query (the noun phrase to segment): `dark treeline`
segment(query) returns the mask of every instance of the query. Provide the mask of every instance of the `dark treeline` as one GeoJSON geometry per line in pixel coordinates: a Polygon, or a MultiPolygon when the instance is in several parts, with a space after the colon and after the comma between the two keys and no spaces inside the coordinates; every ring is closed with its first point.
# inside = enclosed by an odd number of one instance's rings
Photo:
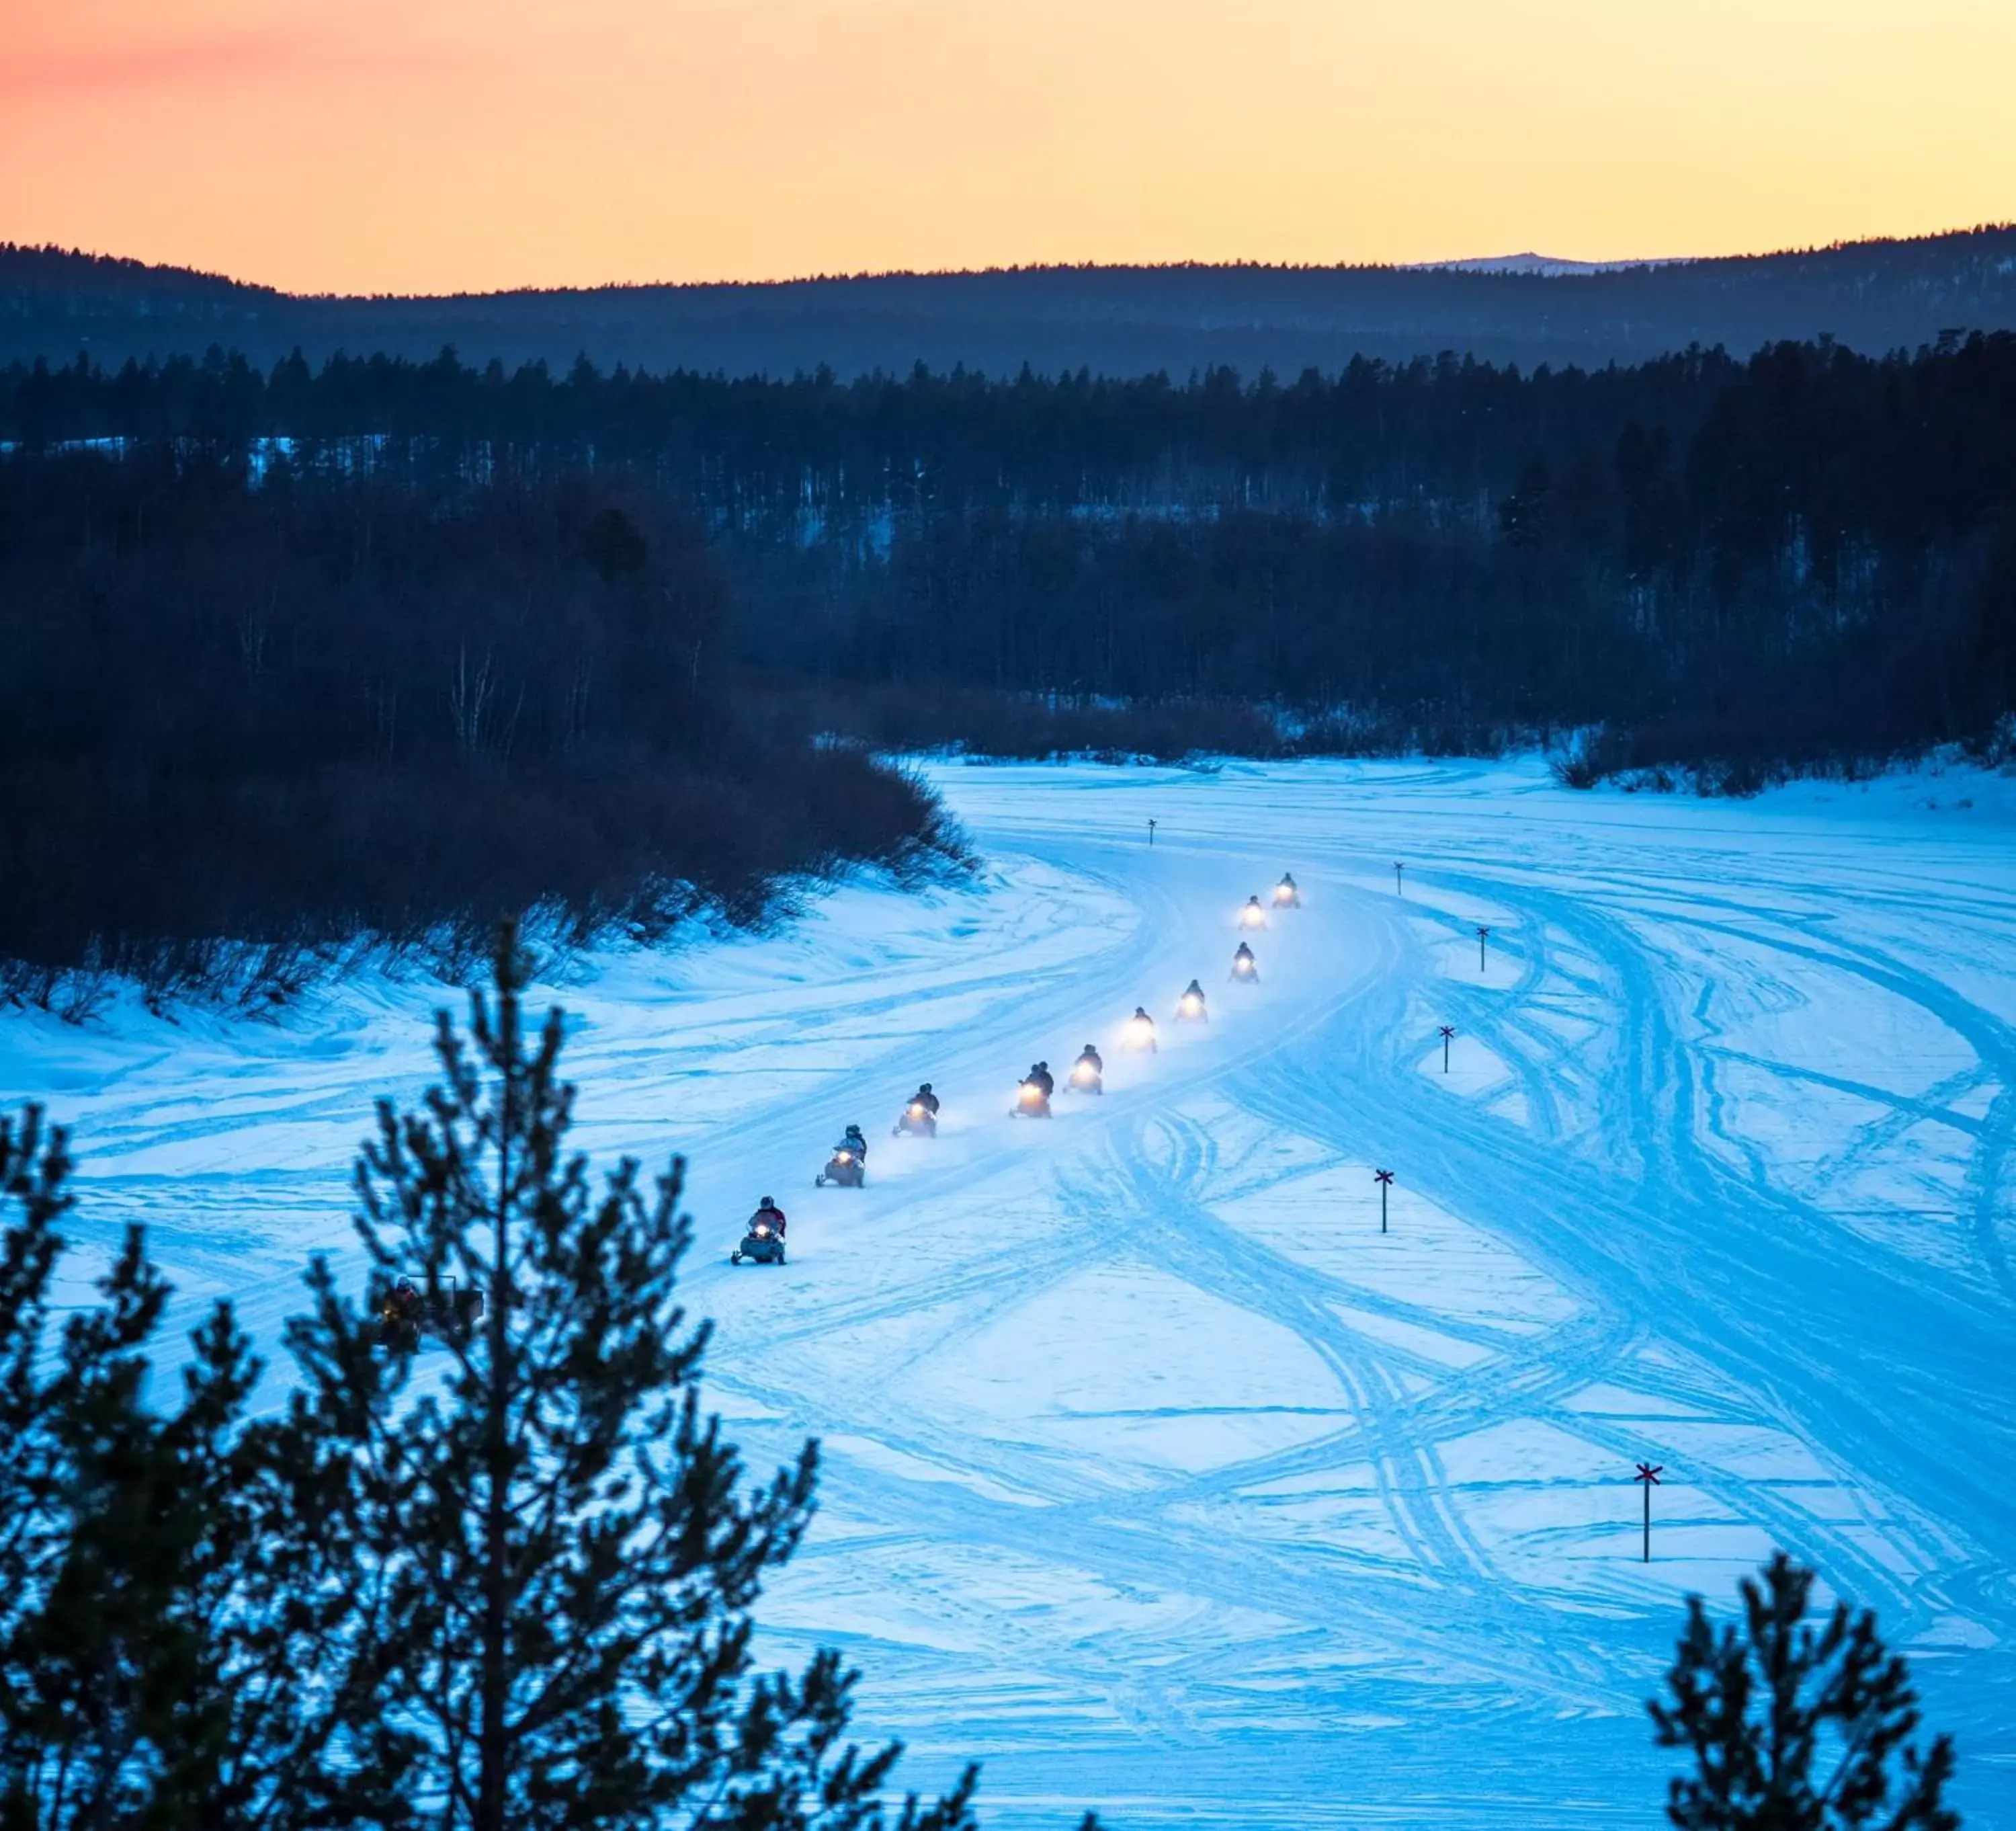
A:
{"type": "Polygon", "coordinates": [[[347,348],[425,359],[445,344],[513,366],[539,359],[563,366],[584,350],[598,364],[779,376],[826,366],[843,377],[932,368],[1132,376],[1235,365],[1250,373],[1339,369],[1356,356],[1400,362],[1452,348],[1503,364],[1635,362],[1697,344],[1749,352],[1775,341],[1827,333],[1858,351],[1918,346],[1951,326],[2016,330],[2016,225],[1737,257],[1657,262],[1575,275],[1378,266],[1272,266],[1253,263],[1055,266],[964,272],[867,274],[769,283],[617,286],[434,297],[302,296],[182,269],[0,243],[0,360],[90,351],[104,362],[236,347],[265,367],[299,346],[315,362],[347,348]]]}
{"type": "Polygon", "coordinates": [[[668,502],[608,476],[451,491],[271,472],[253,488],[241,460],[151,445],[119,463],[85,452],[0,462],[0,957],[15,962],[0,987],[46,996],[63,969],[96,964],[162,984],[217,982],[258,959],[220,941],[265,945],[261,986],[283,984],[314,948],[363,932],[405,942],[485,931],[498,912],[552,904],[584,933],[612,921],[650,932],[704,896],[753,912],[775,875],[862,857],[901,862],[936,840],[932,808],[913,784],[849,751],[816,748],[738,683],[725,583],[698,531],[668,502]]]}
{"type": "Polygon", "coordinates": [[[0,438],[34,449],[61,441],[188,439],[232,449],[284,439],[297,469],[362,467],[405,480],[473,480],[507,469],[553,474],[590,467],[632,469],[704,506],[718,531],[873,542],[891,513],[1253,507],[1330,514],[1478,499],[1504,488],[1533,455],[1564,463],[1589,445],[1607,446],[1629,422],[1684,440],[1746,370],[1721,351],[1694,351],[1630,369],[1521,372],[1451,356],[1399,365],[1360,359],[1329,377],[1309,370],[1291,384],[1213,368],[1180,384],[1161,374],[1129,380],[1025,374],[1002,383],[967,370],[838,380],[828,370],[779,381],[693,373],[601,372],[584,358],[557,375],[545,364],[470,366],[447,350],[430,362],[339,355],[314,369],[297,353],[265,371],[214,348],[205,356],[102,368],[88,360],[0,366],[0,438]]]}
{"type": "Polygon", "coordinates": [[[368,475],[383,488],[471,496],[591,470],[639,495],[692,505],[733,581],[740,660],[840,687],[838,718],[875,737],[958,739],[973,694],[1103,701],[1273,703],[1315,719],[1318,741],[1477,745],[1507,732],[1604,723],[1607,763],[1721,761],[1738,784],[1774,761],[1883,754],[1985,732],[2016,701],[2016,335],[1953,336],[1917,353],[1870,359],[1830,343],[1776,345],[1746,362],[1699,349],[1626,369],[1521,372],[1453,358],[1247,384],[1222,369],[1185,382],[941,375],[777,381],[599,371],[339,358],[315,370],[297,357],[265,373],[226,355],[103,372],[85,362],[0,373],[0,434],[27,452],[69,440],[176,441],[303,490],[368,475]]]}

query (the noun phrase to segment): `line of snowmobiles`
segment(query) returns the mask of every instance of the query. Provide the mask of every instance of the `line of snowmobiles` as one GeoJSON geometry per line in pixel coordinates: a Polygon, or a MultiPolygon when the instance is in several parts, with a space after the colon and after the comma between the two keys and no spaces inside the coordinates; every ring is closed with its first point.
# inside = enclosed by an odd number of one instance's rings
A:
{"type": "MultiPolygon", "coordinates": [[[[730,1263],[785,1264],[787,1217],[766,1195],[729,1257],[730,1263]]],[[[850,1124],[815,1180],[815,1188],[865,1188],[868,1147],[859,1126],[850,1124]]],[[[1060,1087],[1046,1061],[1038,1060],[1017,1083],[1010,1118],[1050,1119],[1060,1087]]],[[[891,1136],[935,1138],[938,1127],[940,1101],[927,1081],[903,1105],[891,1136]]],[[[1089,1097],[1103,1096],[1105,1064],[1095,1044],[1088,1043],[1067,1072],[1063,1085],[1066,1091],[1089,1097]]],[[[1121,1046],[1129,1052],[1153,1054],[1160,1049],[1155,1019],[1139,1004],[1121,1029],[1121,1046]]],[[[1179,998],[1175,1016],[1180,1025],[1208,1023],[1208,1000],[1200,980],[1193,977],[1179,998]]],[[[1259,977],[1257,957],[1243,937],[1233,956],[1229,978],[1236,984],[1257,984],[1259,977]]],[[[1268,909],[1255,894],[1239,909],[1236,925],[1244,932],[1268,928],[1268,909]]],[[[1291,874],[1285,874],[1271,893],[1270,906],[1277,910],[1301,907],[1300,891],[1291,874]]]]}
{"type": "MultiPolygon", "coordinates": [[[[376,1320],[380,1338],[388,1346],[404,1352],[416,1352],[430,1339],[448,1344],[471,1339],[487,1309],[483,1291],[449,1278],[425,1286],[403,1276],[380,1299],[376,1320]]],[[[765,1195],[729,1257],[730,1264],[786,1264],[787,1218],[771,1196],[765,1195]]],[[[849,1124],[815,1180],[815,1188],[864,1188],[869,1147],[859,1125],[849,1124]]],[[[1038,1061],[1017,1084],[1011,1117],[1050,1119],[1059,1086],[1046,1061],[1038,1061]]],[[[893,1137],[934,1138],[938,1134],[941,1101],[927,1081],[903,1105],[891,1133],[893,1137]]],[[[1065,1074],[1064,1090],[1085,1097],[1103,1096],[1105,1064],[1095,1044],[1089,1042],[1065,1074]]],[[[1157,1025],[1145,1006],[1138,1005],[1121,1029],[1121,1046],[1129,1053],[1155,1054],[1160,1047],[1157,1025]]],[[[1184,1025],[1208,1023],[1208,1001],[1200,980],[1193,978],[1177,1000],[1175,1022],[1184,1025]]],[[[1258,968],[1252,949],[1242,937],[1234,956],[1229,978],[1236,983],[1258,983],[1258,968]]],[[[1239,910],[1236,925],[1244,932],[1268,928],[1268,907],[1255,895],[1239,910]]],[[[1276,910],[1301,907],[1301,893],[1291,875],[1286,873],[1271,893],[1270,906],[1276,910]]]]}

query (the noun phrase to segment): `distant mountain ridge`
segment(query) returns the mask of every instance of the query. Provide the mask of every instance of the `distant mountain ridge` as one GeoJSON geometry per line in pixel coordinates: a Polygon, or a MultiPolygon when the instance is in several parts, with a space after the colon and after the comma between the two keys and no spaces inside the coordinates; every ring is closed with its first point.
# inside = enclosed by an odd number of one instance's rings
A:
{"type": "Polygon", "coordinates": [[[1768,341],[1827,334],[1865,351],[1921,346],[1954,329],[2016,329],[2016,226],[2001,225],[1926,237],[1704,260],[1584,264],[1530,254],[1409,267],[1285,268],[1251,265],[1043,268],[401,297],[297,295],[225,277],[109,257],[0,243],[0,360],[69,362],[82,352],[102,365],[225,347],[267,366],[298,347],[314,362],[340,349],[424,357],[452,344],[466,361],[566,364],[584,353],[598,365],[780,375],[828,366],[841,375],[952,368],[1182,376],[1217,363],[1290,377],[1308,367],[1334,371],[1356,356],[1399,362],[1449,351],[1527,366],[1635,361],[1697,343],[1746,354],[1768,341]]]}
{"type": "Polygon", "coordinates": [[[1480,273],[1527,273],[1550,277],[1581,276],[1643,267],[1661,267],[1676,264],[1674,258],[1589,261],[1528,252],[1503,256],[1474,258],[1410,264],[1410,271],[1445,271],[1480,273]]]}

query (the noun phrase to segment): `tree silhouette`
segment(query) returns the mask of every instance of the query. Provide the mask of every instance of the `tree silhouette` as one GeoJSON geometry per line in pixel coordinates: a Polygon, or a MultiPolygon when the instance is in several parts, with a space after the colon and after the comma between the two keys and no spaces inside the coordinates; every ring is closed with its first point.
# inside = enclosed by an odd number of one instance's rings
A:
{"type": "MultiPolygon", "coordinates": [[[[349,1649],[352,1674],[376,1674],[384,1708],[353,1734],[333,1761],[380,1800],[399,1797],[419,1823],[489,1831],[707,1822],[743,1827],[879,1826],[896,1746],[866,1754],[844,1743],[855,1676],[823,1652],[800,1674],[751,1678],[750,1611],[764,1572],[791,1555],[812,1511],[815,1447],[753,1493],[694,1390],[708,1331],[686,1326],[674,1290],[690,1225],[679,1213],[680,1162],[648,1187],[628,1159],[596,1187],[585,1159],[567,1151],[574,1090],[558,1076],[565,1026],[558,1011],[528,1034],[521,1003],[527,963],[508,925],[494,953],[492,995],[473,994],[469,1041],[441,1015],[436,1048],[443,1078],[416,1114],[380,1102],[379,1129],[358,1164],[358,1231],[376,1270],[362,1311],[344,1300],[325,1262],[311,1271],[315,1311],[290,1329],[304,1380],[293,1417],[301,1436],[324,1442],[329,1542],[363,1609],[349,1649]],[[452,1277],[488,1299],[475,1325],[422,1335],[380,1327],[378,1315],[396,1275],[411,1277],[437,1316],[452,1277]],[[419,1355],[441,1352],[446,1364],[419,1386],[419,1355]]],[[[954,1831],[969,1824],[972,1771],[945,1799],[902,1813],[912,1831],[954,1831]]]]}
{"type": "Polygon", "coordinates": [[[0,1120],[0,1212],[8,1220],[0,1273],[0,1825],[8,1831],[71,1831],[115,1825],[254,1831],[314,1822],[313,1773],[338,1710],[356,1703],[319,1683],[317,1650],[350,1613],[347,1600],[272,1527],[307,1512],[286,1490],[282,1433],[246,1424],[246,1404],[261,1371],[226,1304],[218,1304],[193,1335],[178,1404],[164,1410],[147,1404],[151,1344],[170,1295],[133,1227],[98,1285],[103,1304],[71,1313],[57,1342],[45,1343],[50,1275],[64,1247],[54,1227],[70,1206],[67,1140],[31,1106],[17,1126],[0,1120]]]}
{"type": "Polygon", "coordinates": [[[1713,1627],[1699,1596],[1689,1598],[1687,1625],[1668,1679],[1672,1703],[1649,1702],[1658,1746],[1690,1750],[1696,1771],[1670,1782],[1668,1818],[1683,1831],[1957,1831],[1960,1818],[1942,1802],[1955,1758],[1950,1738],[1940,1735],[1924,1753],[1912,1739],[1921,1720],[1903,1659],[1887,1651],[1870,1612],[1855,1617],[1841,1602],[1818,1629],[1805,1622],[1814,1576],[1778,1552],[1762,1572],[1762,1581],[1743,1580],[1744,1629],[1713,1627]]]}

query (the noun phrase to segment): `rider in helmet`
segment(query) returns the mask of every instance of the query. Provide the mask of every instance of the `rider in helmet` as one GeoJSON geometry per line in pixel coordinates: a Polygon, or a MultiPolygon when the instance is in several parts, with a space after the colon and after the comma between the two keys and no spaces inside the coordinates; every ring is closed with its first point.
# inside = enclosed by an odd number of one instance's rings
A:
{"type": "Polygon", "coordinates": [[[751,1218],[749,1227],[752,1231],[759,1226],[767,1225],[781,1238],[786,1236],[787,1216],[776,1205],[772,1196],[765,1194],[761,1198],[758,1207],[751,1218]]]}
{"type": "Polygon", "coordinates": [[[1055,1082],[1046,1061],[1039,1061],[1034,1065],[1028,1079],[1040,1086],[1046,1100],[1054,1093],[1055,1082]]]}
{"type": "Polygon", "coordinates": [[[1095,1074],[1103,1074],[1103,1061],[1093,1043],[1088,1042],[1074,1066],[1089,1066],[1095,1074]]]}
{"type": "Polygon", "coordinates": [[[837,1155],[844,1152],[853,1153],[856,1161],[864,1166],[867,1153],[865,1137],[858,1123],[848,1125],[841,1141],[833,1147],[833,1155],[837,1155]]]}
{"type": "Polygon", "coordinates": [[[1236,977],[1257,978],[1257,964],[1251,950],[1243,941],[1236,952],[1233,971],[1236,977]]]}
{"type": "Polygon", "coordinates": [[[931,1082],[923,1082],[910,1103],[923,1107],[935,1118],[940,1110],[940,1101],[934,1094],[931,1082]]]}

